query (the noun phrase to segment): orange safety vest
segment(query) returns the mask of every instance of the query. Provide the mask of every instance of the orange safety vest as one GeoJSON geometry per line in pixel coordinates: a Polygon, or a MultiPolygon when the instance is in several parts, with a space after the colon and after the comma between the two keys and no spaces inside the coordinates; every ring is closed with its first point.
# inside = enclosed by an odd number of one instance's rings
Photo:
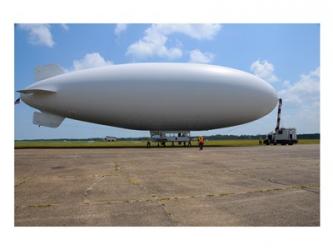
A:
{"type": "Polygon", "coordinates": [[[203,137],[199,137],[199,144],[204,144],[204,138],[203,137]]]}

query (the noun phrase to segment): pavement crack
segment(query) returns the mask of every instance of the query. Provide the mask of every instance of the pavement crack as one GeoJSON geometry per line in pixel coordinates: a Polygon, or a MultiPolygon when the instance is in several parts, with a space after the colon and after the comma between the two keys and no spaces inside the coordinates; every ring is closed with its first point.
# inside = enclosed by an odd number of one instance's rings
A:
{"type": "Polygon", "coordinates": [[[32,204],[34,205],[30,205],[27,207],[34,208],[46,208],[54,206],[56,206],[56,204],[32,204]]]}
{"type": "MultiPolygon", "coordinates": [[[[107,200],[97,201],[89,204],[101,205],[106,204],[132,203],[143,202],[156,202],[165,207],[166,202],[174,201],[179,201],[188,199],[211,198],[220,198],[225,197],[242,195],[251,194],[270,193],[281,192],[291,190],[305,190],[311,192],[310,188],[317,188],[318,186],[310,184],[306,185],[295,185],[289,186],[285,185],[285,187],[273,188],[261,189],[251,190],[244,192],[232,193],[234,192],[224,193],[209,193],[192,195],[178,196],[165,196],[159,197],[154,195],[150,198],[135,199],[121,200],[107,200]]],[[[170,213],[167,210],[166,213],[170,213]]],[[[311,191],[314,192],[316,191],[311,191]]]]}
{"type": "Polygon", "coordinates": [[[157,201],[157,202],[161,207],[165,214],[169,220],[172,226],[177,226],[178,224],[179,223],[175,220],[173,215],[172,214],[167,208],[166,204],[160,200],[157,201]]]}
{"type": "Polygon", "coordinates": [[[30,178],[31,180],[31,177],[25,176],[27,177],[23,177],[21,181],[15,185],[15,188],[20,186],[27,182],[30,178]]]}
{"type": "MultiPolygon", "coordinates": [[[[291,190],[303,190],[315,193],[318,193],[314,190],[310,190],[315,188],[319,188],[319,186],[314,184],[302,185],[293,185],[280,188],[262,189],[252,190],[244,192],[232,193],[233,192],[225,193],[209,193],[192,195],[178,196],[165,196],[159,197],[154,195],[150,198],[135,199],[123,200],[108,200],[90,201],[88,198],[89,194],[98,183],[102,181],[106,177],[111,175],[101,175],[85,190],[84,194],[85,200],[79,205],[102,205],[123,204],[127,203],[127,204],[143,202],[157,202],[163,209],[165,213],[169,219],[171,223],[177,225],[177,222],[174,218],[172,214],[167,208],[167,202],[176,201],[180,201],[188,199],[195,199],[206,198],[210,199],[215,198],[221,198],[233,196],[245,195],[249,194],[272,193],[281,192],[291,190]]],[[[44,208],[61,204],[34,204],[27,207],[38,208],[44,208]]],[[[18,206],[15,208],[23,208],[27,206],[18,206]]]]}
{"type": "Polygon", "coordinates": [[[271,183],[280,185],[287,186],[287,184],[282,183],[271,178],[267,179],[267,181],[271,183]]]}
{"type": "MultiPolygon", "coordinates": [[[[86,188],[83,194],[84,198],[83,204],[91,204],[94,202],[91,202],[88,198],[89,195],[93,190],[95,186],[107,177],[112,176],[114,175],[112,174],[105,174],[101,175],[95,175],[97,178],[91,185],[86,188]]],[[[115,163],[113,167],[114,167],[114,172],[118,172],[120,171],[120,167],[118,163],[115,163]]]]}
{"type": "Polygon", "coordinates": [[[101,175],[103,176],[98,176],[98,177],[90,186],[86,188],[83,195],[84,197],[84,203],[90,203],[90,200],[88,198],[89,193],[93,190],[93,188],[107,176],[109,175],[101,175]]]}

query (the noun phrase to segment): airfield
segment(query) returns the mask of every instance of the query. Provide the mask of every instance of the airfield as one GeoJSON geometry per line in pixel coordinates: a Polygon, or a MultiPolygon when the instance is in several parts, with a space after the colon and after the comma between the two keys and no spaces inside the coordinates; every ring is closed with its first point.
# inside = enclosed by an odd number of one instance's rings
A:
{"type": "Polygon", "coordinates": [[[320,226],[320,144],[299,144],[291,146],[238,146],[206,147],[201,152],[197,147],[157,148],[82,148],[29,148],[23,145],[15,150],[15,226],[22,226],[320,226]]]}

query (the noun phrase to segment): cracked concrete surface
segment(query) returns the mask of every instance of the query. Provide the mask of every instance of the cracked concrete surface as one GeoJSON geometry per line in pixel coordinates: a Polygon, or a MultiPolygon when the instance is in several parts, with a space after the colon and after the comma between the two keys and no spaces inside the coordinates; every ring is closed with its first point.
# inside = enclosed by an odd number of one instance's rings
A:
{"type": "Polygon", "coordinates": [[[125,149],[23,149],[15,150],[15,226],[175,226],[320,226],[320,214],[319,145],[297,145],[295,146],[267,146],[228,148],[206,148],[201,152],[197,148],[125,149]]]}

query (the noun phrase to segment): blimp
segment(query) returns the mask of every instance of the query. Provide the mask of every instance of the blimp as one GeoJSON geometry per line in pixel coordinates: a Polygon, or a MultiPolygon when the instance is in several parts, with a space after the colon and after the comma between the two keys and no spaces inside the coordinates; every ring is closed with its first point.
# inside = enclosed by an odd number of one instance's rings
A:
{"type": "Polygon", "coordinates": [[[229,127],[246,123],[259,119],[272,111],[276,105],[278,100],[276,92],[270,84],[254,75],[246,72],[231,68],[214,65],[185,63],[134,63],[128,64],[112,65],[69,72],[65,72],[62,68],[54,64],[39,66],[35,69],[35,83],[19,91],[21,100],[25,103],[38,110],[33,115],[33,123],[39,126],[58,127],[65,118],[130,129],[151,131],[152,136],[167,131],[182,132],[206,130],[229,127]]]}

